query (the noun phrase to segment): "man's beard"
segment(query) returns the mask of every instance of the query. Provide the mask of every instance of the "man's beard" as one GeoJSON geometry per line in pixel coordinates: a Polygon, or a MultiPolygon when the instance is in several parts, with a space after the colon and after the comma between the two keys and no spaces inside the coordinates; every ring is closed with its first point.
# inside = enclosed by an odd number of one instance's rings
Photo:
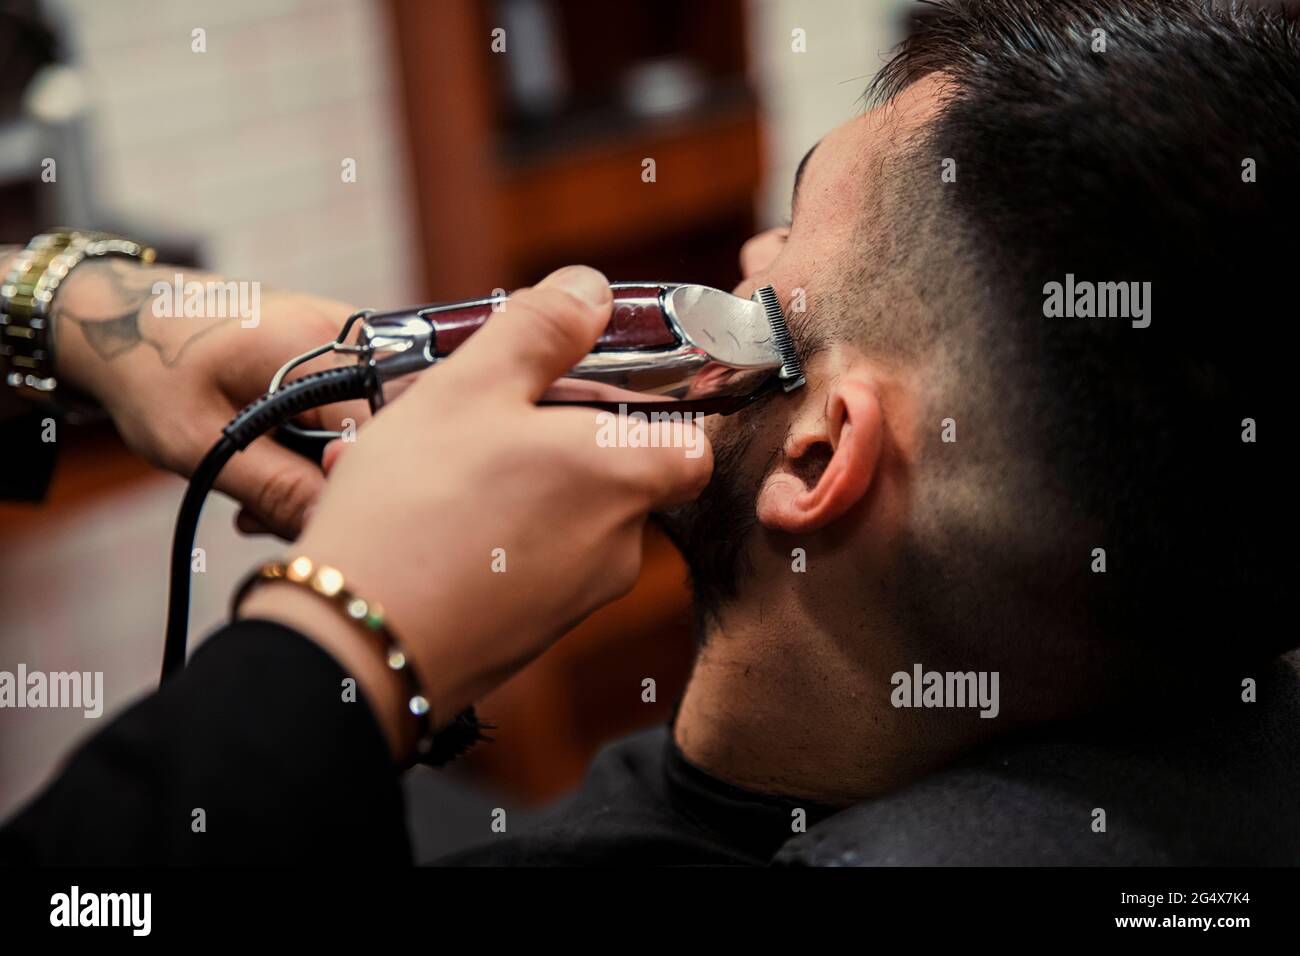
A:
{"type": "Polygon", "coordinates": [[[762,470],[746,471],[745,463],[755,437],[756,419],[743,420],[739,416],[727,424],[734,426],[711,433],[714,467],[710,483],[695,501],[655,515],[651,518],[663,529],[682,554],[687,564],[694,600],[696,639],[702,643],[710,620],[716,621],[722,605],[738,596],[742,578],[751,570],[745,553],[749,537],[756,524],[755,508],[762,470]]]}

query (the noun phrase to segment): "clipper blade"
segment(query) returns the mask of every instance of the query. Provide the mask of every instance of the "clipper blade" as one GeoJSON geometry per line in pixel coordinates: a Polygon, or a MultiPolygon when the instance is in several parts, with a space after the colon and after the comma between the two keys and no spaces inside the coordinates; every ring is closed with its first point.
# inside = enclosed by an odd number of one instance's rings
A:
{"type": "Polygon", "coordinates": [[[763,308],[767,321],[772,330],[774,342],[781,358],[782,364],[779,374],[785,392],[789,392],[805,384],[805,375],[791,334],[786,321],[783,310],[773,286],[769,285],[756,290],[753,297],[763,308]]]}

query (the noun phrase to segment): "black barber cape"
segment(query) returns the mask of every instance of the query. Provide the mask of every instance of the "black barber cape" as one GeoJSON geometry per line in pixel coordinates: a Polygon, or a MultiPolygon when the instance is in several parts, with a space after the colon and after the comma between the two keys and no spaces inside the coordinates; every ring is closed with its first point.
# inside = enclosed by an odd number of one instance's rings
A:
{"type": "MultiPolygon", "coordinates": [[[[917,783],[837,813],[731,787],[685,761],[663,727],[621,740],[598,754],[580,791],[543,817],[436,862],[460,864],[728,864],[897,865],[955,864],[1072,865],[1300,864],[1300,676],[1293,656],[1258,667],[1258,702],[1242,700],[1237,673],[1223,675],[1218,693],[1193,696],[1156,719],[1123,718],[1108,727],[1048,727],[968,757],[917,783]],[[1097,807],[1105,807],[1109,824],[1103,834],[1089,826],[1097,807]],[[798,809],[806,812],[808,833],[799,835],[793,825],[798,809]]],[[[203,644],[182,674],[114,720],[75,753],[55,782],[0,830],[0,863],[336,863],[342,845],[350,863],[411,863],[401,788],[382,734],[364,700],[340,706],[344,670],[314,642],[280,625],[254,620],[232,624],[203,644]],[[204,810],[207,833],[194,833],[191,824],[197,808],[204,810]]],[[[435,829],[445,813],[415,805],[416,816],[435,829]]]]}
{"type": "MultiPolygon", "coordinates": [[[[411,863],[401,790],[383,735],[364,700],[341,706],[343,669],[315,643],[280,625],[251,619],[227,626],[200,647],[185,670],[161,690],[133,706],[77,751],[55,782],[0,830],[0,862],[48,864],[175,863],[337,863],[340,846],[347,846],[349,862],[411,863]],[[193,832],[194,811],[204,811],[206,832],[193,832]]],[[[831,811],[732,788],[686,762],[661,728],[619,741],[597,756],[578,794],[518,835],[504,835],[441,861],[452,864],[594,865],[626,864],[763,864],[795,833],[796,809],[803,809],[809,827],[831,811]]]]}
{"type": "Polygon", "coordinates": [[[579,791],[514,836],[497,838],[438,860],[439,865],[765,865],[788,840],[834,813],[833,808],[748,791],[719,780],[685,760],[675,745],[668,727],[657,727],[614,742],[596,756],[579,791]]]}

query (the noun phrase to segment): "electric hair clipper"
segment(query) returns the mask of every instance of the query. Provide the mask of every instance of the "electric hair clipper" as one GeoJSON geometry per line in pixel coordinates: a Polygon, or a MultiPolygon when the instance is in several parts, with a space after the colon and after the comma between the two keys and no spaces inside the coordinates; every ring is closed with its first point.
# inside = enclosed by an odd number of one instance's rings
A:
{"type": "MultiPolygon", "coordinates": [[[[780,390],[791,391],[805,384],[803,370],[775,290],[767,285],[748,300],[708,287],[690,284],[614,283],[611,320],[588,355],[546,394],[546,403],[591,406],[620,411],[657,411],[727,415],[780,390]]],[[[293,359],[277,371],[266,394],[242,410],[222,431],[221,437],[196,466],[178,515],[172,550],[166,639],[162,671],[164,681],[184,668],[187,641],[191,553],[203,502],[228,460],[261,436],[277,428],[277,440],[318,461],[324,442],[341,436],[336,432],[293,426],[291,417],[322,405],[365,397],[376,411],[384,405],[385,391],[399,379],[443,362],[496,312],[510,307],[503,296],[380,313],[365,311],[350,316],[337,338],[293,359]],[[353,355],[359,364],[344,364],[285,382],[289,372],[306,362],[331,352],[353,355]]],[[[452,724],[462,730],[442,748],[453,755],[477,737],[480,728],[470,709],[452,724]]]]}
{"type": "MultiPolygon", "coordinates": [[[[692,284],[619,282],[611,284],[613,303],[610,322],[591,351],[556,388],[571,397],[549,398],[543,404],[564,404],[636,411],[691,411],[701,414],[730,414],[779,389],[789,392],[805,384],[803,369],[774,287],[762,287],[748,300],[705,286],[692,284]]],[[[328,351],[352,352],[373,371],[369,400],[373,411],[384,405],[386,384],[444,361],[495,313],[509,308],[505,296],[378,313],[367,311],[351,316],[336,341],[295,358],[278,372],[269,391],[276,391],[291,368],[328,351]],[[356,324],[360,325],[355,344],[347,344],[356,324]]],[[[334,433],[293,428],[298,435],[315,438],[334,438],[334,433]]]]}

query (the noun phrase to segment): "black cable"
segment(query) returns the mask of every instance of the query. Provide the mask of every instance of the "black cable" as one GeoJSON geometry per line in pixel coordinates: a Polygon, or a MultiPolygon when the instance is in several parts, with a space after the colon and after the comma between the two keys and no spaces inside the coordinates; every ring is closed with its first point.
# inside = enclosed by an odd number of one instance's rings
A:
{"type": "MultiPolygon", "coordinates": [[[[190,596],[192,552],[203,504],[219,474],[232,457],[262,435],[308,409],[370,395],[372,370],[368,365],[357,364],[324,371],[298,379],[262,397],[243,410],[223,430],[223,437],[211,448],[194,471],[179,510],[171,554],[168,613],[160,684],[179,673],[185,666],[190,596]]],[[[494,725],[480,721],[471,705],[435,733],[432,748],[417,761],[432,766],[441,766],[459,756],[480,740],[492,740],[483,731],[494,725]]]]}
{"type": "Polygon", "coordinates": [[[203,504],[220,471],[239,449],[224,433],[194,471],[179,510],[173,537],[169,578],[168,612],[160,683],[179,672],[185,664],[190,595],[192,551],[203,504]]]}
{"type": "Polygon", "coordinates": [[[224,428],[222,437],[209,451],[195,470],[179,509],[173,541],[170,568],[168,612],[161,678],[162,683],[183,669],[186,657],[192,552],[203,504],[221,471],[233,456],[266,432],[309,409],[345,400],[363,398],[368,394],[371,370],[367,366],[359,364],[319,372],[290,382],[277,391],[263,396],[243,410],[224,428]]]}

